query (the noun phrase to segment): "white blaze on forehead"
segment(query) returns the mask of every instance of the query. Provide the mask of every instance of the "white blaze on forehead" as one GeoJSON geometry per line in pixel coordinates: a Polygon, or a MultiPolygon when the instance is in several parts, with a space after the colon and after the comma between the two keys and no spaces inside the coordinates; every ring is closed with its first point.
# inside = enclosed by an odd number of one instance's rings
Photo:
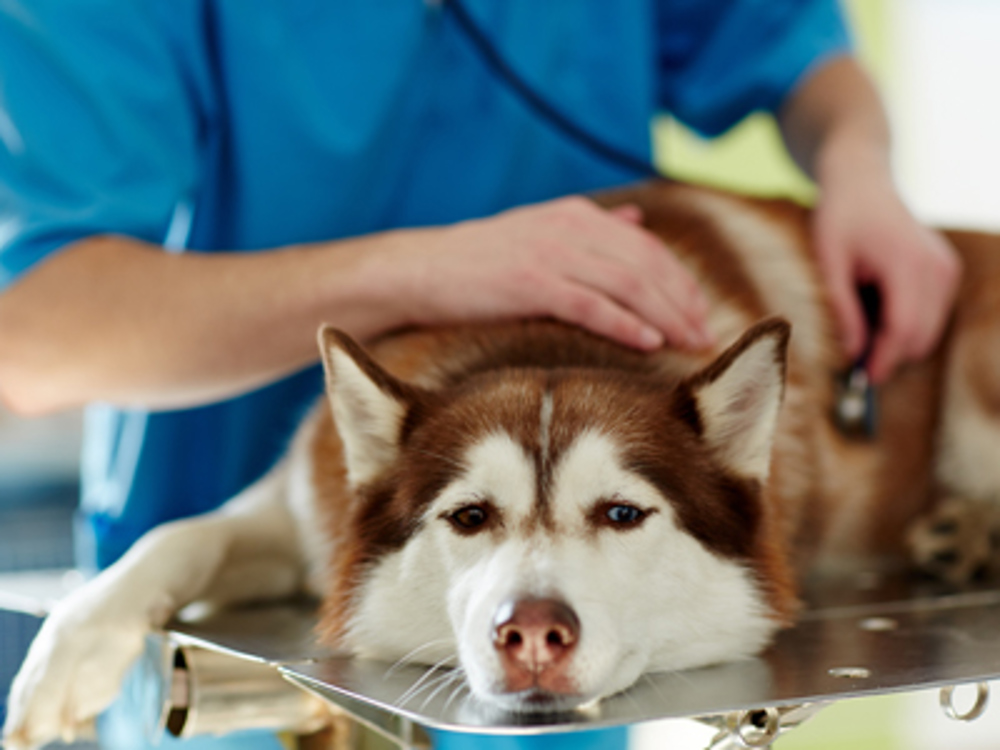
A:
{"type": "Polygon", "coordinates": [[[550,449],[550,440],[551,424],[554,406],[552,392],[546,391],[543,396],[540,412],[539,427],[539,440],[542,470],[544,471],[548,468],[550,449]]]}
{"type": "Polygon", "coordinates": [[[467,469],[441,493],[430,509],[431,514],[436,514],[461,502],[473,502],[488,498],[493,500],[506,512],[518,515],[529,513],[535,501],[536,489],[536,474],[533,460],[523,447],[507,433],[494,432],[476,442],[465,452],[462,462],[467,469]]]}
{"type": "Polygon", "coordinates": [[[597,500],[617,498],[644,506],[655,507],[666,512],[671,511],[661,494],[647,481],[624,466],[621,456],[621,450],[612,437],[594,430],[586,430],[579,435],[561,457],[554,471],[550,497],[555,520],[565,519],[571,526],[582,523],[584,516],[580,513],[587,511],[597,500]]]}

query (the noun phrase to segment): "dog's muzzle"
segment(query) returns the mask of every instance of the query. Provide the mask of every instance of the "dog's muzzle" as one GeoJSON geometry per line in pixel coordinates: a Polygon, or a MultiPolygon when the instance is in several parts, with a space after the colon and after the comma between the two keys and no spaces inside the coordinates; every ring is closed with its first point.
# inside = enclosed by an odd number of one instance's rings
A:
{"type": "Polygon", "coordinates": [[[493,623],[493,644],[503,669],[506,693],[541,692],[562,696],[575,694],[579,689],[569,674],[569,667],[580,636],[580,620],[570,606],[561,600],[549,598],[522,598],[505,601],[497,609],[493,623]]]}

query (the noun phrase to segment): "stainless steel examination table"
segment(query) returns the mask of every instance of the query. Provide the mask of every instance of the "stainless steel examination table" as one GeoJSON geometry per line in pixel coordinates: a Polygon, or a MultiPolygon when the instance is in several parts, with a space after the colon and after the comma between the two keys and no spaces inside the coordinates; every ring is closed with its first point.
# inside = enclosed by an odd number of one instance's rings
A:
{"type": "MultiPolygon", "coordinates": [[[[571,714],[538,717],[499,715],[476,703],[450,672],[351,659],[327,652],[314,643],[315,603],[305,601],[253,606],[173,623],[165,633],[150,637],[139,671],[147,686],[150,733],[167,731],[182,736],[256,727],[275,727],[312,740],[311,748],[346,747],[344,727],[355,724],[401,748],[427,745],[426,728],[502,734],[532,734],[634,724],[670,717],[689,717],[718,730],[709,748],[769,747],[776,737],[795,728],[826,705],[847,698],[940,687],[942,708],[955,719],[973,720],[985,709],[989,681],[1000,678],[1000,589],[981,587],[956,592],[898,574],[875,574],[870,571],[833,574],[808,583],[805,609],[797,626],[780,634],[773,646],[760,658],[708,668],[646,676],[626,692],[571,714]],[[952,705],[952,688],[965,683],[976,685],[974,703],[961,712],[952,705]],[[338,732],[322,729],[340,723],[338,732]]],[[[76,581],[66,570],[0,575],[0,607],[41,616],[76,581]]]]}

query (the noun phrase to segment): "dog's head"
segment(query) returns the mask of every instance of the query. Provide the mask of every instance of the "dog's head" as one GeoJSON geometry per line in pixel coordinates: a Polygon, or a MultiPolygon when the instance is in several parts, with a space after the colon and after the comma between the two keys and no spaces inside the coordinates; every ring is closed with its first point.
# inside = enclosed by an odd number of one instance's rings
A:
{"type": "Polygon", "coordinates": [[[567,709],[626,689],[645,671],[682,669],[750,655],[759,651],[789,614],[794,601],[776,518],[766,496],[772,439],[783,393],[788,324],[772,319],[752,328],[708,367],[679,381],[607,370],[512,369],[480,373],[456,385],[432,392],[401,382],[384,371],[344,334],[328,329],[321,334],[331,404],[355,501],[350,562],[340,586],[347,587],[341,641],[361,655],[432,662],[456,656],[476,697],[509,710],[567,709]]]}

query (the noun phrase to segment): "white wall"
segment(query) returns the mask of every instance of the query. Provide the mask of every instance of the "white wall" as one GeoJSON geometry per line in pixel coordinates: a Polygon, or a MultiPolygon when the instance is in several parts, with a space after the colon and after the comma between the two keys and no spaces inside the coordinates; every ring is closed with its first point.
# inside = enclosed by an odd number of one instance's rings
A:
{"type": "Polygon", "coordinates": [[[887,93],[897,140],[896,162],[901,185],[913,210],[930,224],[1000,229],[1000,0],[894,0],[890,4],[891,84],[887,93]]]}
{"type": "Polygon", "coordinates": [[[74,481],[78,473],[80,445],[81,417],[79,411],[38,419],[23,419],[10,414],[0,406],[0,507],[7,501],[16,501],[7,494],[28,486],[54,484],[74,481]]]}

